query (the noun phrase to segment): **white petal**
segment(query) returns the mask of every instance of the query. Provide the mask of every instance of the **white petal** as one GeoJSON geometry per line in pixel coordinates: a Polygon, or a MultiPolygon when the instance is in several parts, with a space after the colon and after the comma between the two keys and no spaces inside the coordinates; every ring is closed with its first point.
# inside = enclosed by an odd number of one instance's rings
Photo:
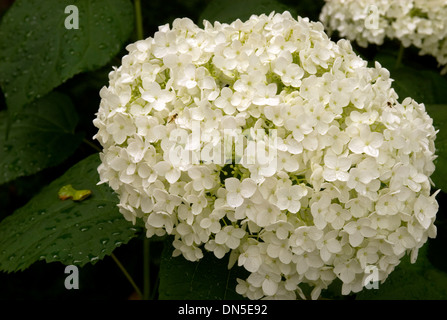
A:
{"type": "Polygon", "coordinates": [[[248,271],[253,273],[258,271],[260,266],[261,266],[262,261],[261,260],[259,257],[248,257],[243,265],[244,265],[245,269],[248,271]]]}
{"type": "Polygon", "coordinates": [[[328,250],[326,247],[322,247],[324,248],[320,249],[320,253],[321,259],[325,262],[329,261],[329,259],[330,259],[332,255],[328,250]]]}
{"type": "Polygon", "coordinates": [[[299,201],[291,201],[289,206],[288,209],[291,213],[296,213],[300,210],[301,206],[301,202],[299,201]]]}
{"type": "Polygon", "coordinates": [[[257,184],[256,183],[253,179],[248,178],[243,180],[240,186],[241,191],[241,195],[245,198],[248,198],[252,196],[255,192],[257,188],[257,184]]]}
{"type": "Polygon", "coordinates": [[[280,250],[279,257],[280,261],[285,264],[289,264],[291,262],[293,255],[291,251],[284,249],[282,250],[280,250]]]}
{"type": "Polygon", "coordinates": [[[232,178],[234,177],[225,179],[225,188],[226,188],[228,192],[236,192],[240,185],[240,181],[236,178],[232,178]]]}
{"type": "Polygon", "coordinates": [[[357,154],[363,153],[364,151],[365,144],[364,143],[360,138],[356,137],[352,139],[348,146],[351,151],[357,154]]]}
{"type": "Polygon", "coordinates": [[[298,273],[298,274],[303,275],[309,268],[309,266],[305,260],[306,259],[300,259],[296,264],[296,269],[298,273]]]}
{"type": "Polygon", "coordinates": [[[326,181],[330,181],[330,182],[338,180],[337,179],[337,172],[335,170],[327,168],[325,168],[323,172],[323,177],[326,181]]]}
{"type": "Polygon", "coordinates": [[[222,230],[216,234],[215,238],[215,242],[218,244],[225,244],[228,238],[228,235],[226,231],[222,230]]]}
{"type": "Polygon", "coordinates": [[[333,169],[337,166],[337,156],[331,155],[326,155],[324,158],[324,162],[327,167],[333,169]]]}
{"type": "Polygon", "coordinates": [[[143,212],[144,213],[148,213],[152,212],[153,207],[153,203],[151,199],[152,198],[146,197],[141,197],[141,201],[140,206],[141,204],[141,209],[143,212]]]}
{"type": "Polygon", "coordinates": [[[311,267],[318,268],[322,267],[324,264],[322,260],[319,255],[315,255],[313,254],[309,256],[307,260],[308,263],[311,267]]]}
{"type": "Polygon", "coordinates": [[[156,171],[159,176],[164,176],[172,167],[172,165],[165,161],[160,161],[162,162],[158,162],[154,167],[155,172],[156,171]]]}
{"type": "Polygon", "coordinates": [[[191,179],[195,180],[196,179],[200,179],[201,177],[201,171],[196,167],[190,167],[192,168],[188,169],[188,174],[191,178],[191,179]]]}
{"type": "Polygon", "coordinates": [[[270,279],[265,279],[262,285],[262,288],[265,295],[269,296],[273,296],[277,292],[278,288],[278,283],[270,279]]]}
{"type": "Polygon", "coordinates": [[[321,215],[316,215],[318,216],[314,217],[314,221],[313,221],[315,225],[319,230],[323,230],[326,227],[327,223],[323,216],[321,215]]]}
{"type": "Polygon", "coordinates": [[[172,184],[176,182],[177,182],[181,175],[181,172],[177,169],[173,169],[166,173],[165,177],[168,182],[172,184]]]}
{"type": "Polygon", "coordinates": [[[342,248],[340,244],[337,240],[333,239],[327,241],[327,246],[326,246],[329,251],[333,253],[337,253],[341,251],[342,248]]]}
{"type": "Polygon", "coordinates": [[[355,232],[349,235],[349,240],[350,244],[354,247],[356,247],[360,245],[364,239],[363,235],[359,232],[355,232]]]}
{"type": "Polygon", "coordinates": [[[241,206],[244,201],[243,197],[239,194],[234,192],[231,192],[227,193],[227,203],[232,207],[236,208],[241,206]]]}
{"type": "Polygon", "coordinates": [[[156,228],[160,228],[164,225],[165,221],[165,218],[163,213],[154,213],[150,214],[147,220],[147,223],[151,226],[155,227],[156,228]]]}

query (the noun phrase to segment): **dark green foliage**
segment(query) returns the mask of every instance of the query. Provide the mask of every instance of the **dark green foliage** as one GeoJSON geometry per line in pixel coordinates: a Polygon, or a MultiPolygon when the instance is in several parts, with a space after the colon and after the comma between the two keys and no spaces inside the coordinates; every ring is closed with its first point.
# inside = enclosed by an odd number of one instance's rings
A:
{"type": "Polygon", "coordinates": [[[34,174],[45,168],[60,164],[77,149],[82,140],[82,133],[74,133],[78,120],[78,115],[70,99],[66,95],[55,92],[32,103],[24,110],[17,115],[14,119],[8,118],[8,111],[0,111],[0,155],[0,184],[4,183],[22,176],[34,174]],[[10,127],[8,128],[9,121],[11,121],[10,127]]]}
{"type": "Polygon", "coordinates": [[[0,25],[0,84],[4,92],[8,107],[15,113],[28,103],[44,95],[76,74],[101,67],[117,54],[123,44],[128,38],[133,28],[133,12],[132,3],[128,0],[78,0],[74,1],[46,0],[16,0],[11,8],[4,16],[0,25]],[[79,10],[79,29],[65,29],[65,20],[68,16],[64,9],[69,5],[75,5],[79,10]]]}
{"type": "Polygon", "coordinates": [[[205,252],[204,257],[199,261],[194,263],[186,260],[182,256],[176,257],[172,257],[172,253],[174,249],[171,243],[173,239],[169,238],[165,241],[165,246],[162,255],[160,266],[160,278],[159,299],[172,299],[177,300],[181,299],[192,300],[235,300],[243,298],[235,292],[236,278],[246,279],[248,272],[236,265],[231,269],[228,269],[228,255],[221,259],[216,258],[213,253],[205,252]]]}
{"type": "Polygon", "coordinates": [[[0,270],[9,272],[23,270],[38,260],[44,260],[48,262],[59,261],[67,265],[72,264],[82,266],[89,262],[94,263],[112,253],[115,248],[124,244],[137,235],[139,229],[123,218],[116,205],[118,201],[116,194],[106,185],[97,185],[98,179],[97,168],[100,163],[98,155],[92,155],[74,166],[35,196],[23,207],[18,210],[12,215],[4,219],[0,224],[0,270]],[[87,189],[92,191],[92,195],[88,198],[79,202],[68,200],[63,201],[58,198],[58,189],[70,183],[80,189],[87,189]]]}

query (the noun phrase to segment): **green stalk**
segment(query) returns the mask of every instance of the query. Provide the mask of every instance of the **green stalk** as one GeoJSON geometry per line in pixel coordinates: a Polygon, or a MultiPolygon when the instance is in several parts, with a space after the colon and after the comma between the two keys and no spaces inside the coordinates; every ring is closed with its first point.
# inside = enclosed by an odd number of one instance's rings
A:
{"type": "Polygon", "coordinates": [[[157,277],[153,288],[152,291],[151,295],[150,300],[154,300],[157,293],[157,292],[159,285],[160,277],[157,277]]]}
{"type": "Polygon", "coordinates": [[[395,67],[396,69],[400,67],[402,60],[404,52],[404,48],[405,49],[402,43],[401,42],[400,46],[396,62],[395,67]]]}
{"type": "Polygon", "coordinates": [[[135,24],[136,22],[136,29],[137,39],[140,40],[144,39],[143,23],[141,5],[141,0],[134,0],[135,20],[136,18],[135,24]]]}
{"type": "Polygon", "coordinates": [[[123,273],[130,283],[137,293],[139,295],[140,299],[143,298],[143,295],[133,279],[121,263],[116,256],[112,253],[111,256],[119,268],[123,273]]]}
{"type": "Polygon", "coordinates": [[[100,152],[102,151],[99,147],[90,141],[84,138],[83,141],[83,142],[91,147],[97,151],[100,152]]]}
{"type": "Polygon", "coordinates": [[[144,266],[143,275],[143,300],[149,300],[150,298],[150,242],[149,238],[145,237],[143,241],[143,268],[144,266]]]}

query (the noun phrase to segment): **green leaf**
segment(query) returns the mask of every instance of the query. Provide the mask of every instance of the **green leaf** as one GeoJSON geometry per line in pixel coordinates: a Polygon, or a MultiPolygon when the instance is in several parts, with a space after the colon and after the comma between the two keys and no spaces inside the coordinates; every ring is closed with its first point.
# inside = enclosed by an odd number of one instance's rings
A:
{"type": "Polygon", "coordinates": [[[213,253],[204,252],[204,257],[197,262],[192,262],[188,261],[182,256],[172,257],[173,248],[172,244],[172,238],[168,238],[165,242],[161,260],[159,276],[160,275],[159,298],[163,300],[235,300],[243,298],[235,290],[237,283],[236,278],[246,279],[249,273],[236,265],[228,271],[228,253],[224,258],[220,259],[216,258],[213,253]]]}
{"type": "Polygon", "coordinates": [[[118,197],[107,185],[96,185],[99,179],[97,169],[100,162],[99,156],[95,154],[81,161],[70,169],[62,176],[54,181],[26,204],[0,223],[0,270],[11,272],[25,269],[38,260],[44,260],[48,262],[59,261],[67,265],[71,264],[82,266],[89,262],[94,263],[108,255],[117,247],[137,236],[139,229],[123,218],[117,209],[118,197]],[[81,203],[70,200],[63,201],[58,198],[58,191],[63,185],[72,184],[75,188],[92,190],[92,195],[81,203]]]}
{"type": "Polygon", "coordinates": [[[117,54],[133,29],[133,8],[130,0],[16,0],[13,5],[4,16],[0,25],[0,85],[3,89],[8,107],[17,111],[23,106],[37,98],[46,94],[76,74],[103,66],[113,57],[117,54]],[[79,29],[65,29],[65,20],[69,17],[71,12],[64,13],[67,5],[74,5],[78,8],[79,18],[79,29]]]}
{"type": "Polygon", "coordinates": [[[54,92],[34,102],[26,108],[11,121],[11,125],[8,133],[8,115],[6,111],[0,112],[0,184],[22,176],[34,174],[45,168],[58,165],[74,152],[82,141],[82,135],[74,133],[78,120],[77,113],[69,98],[62,94],[54,92]]]}
{"type": "Polygon", "coordinates": [[[435,105],[429,104],[425,106],[427,112],[433,119],[434,125],[437,130],[439,130],[436,137],[435,143],[437,159],[435,161],[436,170],[431,177],[434,183],[436,188],[440,188],[444,191],[447,191],[447,182],[445,178],[447,175],[447,104],[439,105],[435,105]]]}
{"type": "Polygon", "coordinates": [[[296,12],[288,6],[274,0],[229,0],[225,1],[217,0],[212,0],[202,13],[198,21],[202,23],[204,19],[212,23],[216,21],[223,23],[230,23],[238,19],[244,21],[249,19],[251,15],[269,14],[273,11],[280,13],[287,11],[291,12],[292,16],[296,16],[296,12]]]}
{"type": "Polygon", "coordinates": [[[377,299],[384,300],[424,300],[447,299],[447,274],[435,268],[430,262],[427,257],[427,245],[420,249],[417,261],[413,264],[410,263],[408,255],[404,257],[400,263],[390,275],[383,284],[380,284],[378,289],[365,289],[357,294],[357,299],[362,299],[373,300],[377,299]]]}

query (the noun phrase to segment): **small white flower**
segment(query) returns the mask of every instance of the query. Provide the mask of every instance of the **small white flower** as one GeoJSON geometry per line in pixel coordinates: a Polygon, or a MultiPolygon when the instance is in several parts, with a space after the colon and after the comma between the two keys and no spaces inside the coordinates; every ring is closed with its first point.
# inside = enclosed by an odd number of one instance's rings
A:
{"type": "Polygon", "coordinates": [[[317,268],[321,268],[324,264],[323,260],[322,260],[318,251],[316,250],[315,250],[311,252],[306,252],[298,256],[294,256],[294,258],[296,265],[296,270],[300,275],[304,275],[310,270],[308,269],[317,268]]]}
{"type": "Polygon", "coordinates": [[[225,113],[230,115],[234,113],[236,110],[234,99],[233,92],[230,88],[224,87],[221,91],[220,95],[214,102],[214,103],[218,108],[222,109],[225,113]]]}
{"type": "Polygon", "coordinates": [[[400,255],[401,254],[407,249],[413,248],[415,244],[415,240],[405,227],[399,227],[395,232],[391,233],[388,237],[388,241],[392,244],[393,250],[396,255],[400,255]]]}
{"type": "Polygon", "coordinates": [[[188,170],[188,174],[191,178],[193,183],[193,187],[195,191],[200,191],[208,189],[212,189],[215,185],[215,179],[212,175],[212,174],[211,170],[207,167],[204,166],[200,167],[192,167],[188,170]]]}
{"type": "Polygon", "coordinates": [[[241,239],[246,233],[245,231],[239,228],[235,228],[232,226],[226,226],[216,234],[215,238],[215,242],[222,245],[224,244],[230,248],[231,249],[235,249],[239,246],[241,239]]]}
{"type": "Polygon", "coordinates": [[[379,259],[378,248],[374,245],[369,245],[369,246],[362,248],[357,251],[357,255],[356,255],[362,269],[365,269],[368,265],[372,265],[376,264],[379,259]]]}
{"type": "Polygon", "coordinates": [[[146,137],[146,140],[150,142],[154,142],[159,139],[156,137],[161,138],[157,131],[157,129],[159,130],[163,130],[161,126],[157,126],[159,125],[158,119],[156,117],[146,116],[138,116],[135,120],[138,135],[143,136],[141,137],[146,137]]]}
{"type": "Polygon", "coordinates": [[[322,260],[326,263],[328,263],[333,256],[338,253],[341,252],[342,248],[340,241],[340,240],[337,239],[339,235],[339,231],[337,230],[332,230],[324,235],[324,237],[318,240],[318,242],[317,246],[320,251],[320,256],[322,260]]]}
{"type": "Polygon", "coordinates": [[[324,233],[320,230],[314,226],[308,227],[310,226],[299,226],[295,231],[290,238],[289,242],[291,247],[295,247],[302,250],[301,253],[305,251],[309,252],[315,250],[317,241],[320,240],[324,233]]]}
{"type": "Polygon", "coordinates": [[[238,263],[239,266],[244,266],[244,268],[250,272],[255,272],[259,269],[261,265],[263,260],[261,255],[260,248],[257,246],[251,245],[253,246],[250,246],[239,256],[238,263]]]}
{"type": "Polygon", "coordinates": [[[118,112],[112,119],[113,122],[106,128],[107,132],[112,135],[113,139],[117,144],[121,144],[125,141],[128,136],[132,136],[136,130],[135,126],[132,122],[131,118],[124,115],[118,112]]]}
{"type": "Polygon", "coordinates": [[[167,233],[171,235],[173,228],[174,224],[173,219],[169,214],[162,212],[154,212],[150,214],[146,223],[151,226],[156,228],[160,228],[164,227],[165,228],[167,233]]]}
{"type": "Polygon", "coordinates": [[[219,259],[221,259],[227,254],[230,249],[225,245],[219,244],[217,244],[215,240],[210,240],[205,244],[205,248],[209,251],[213,252],[215,256],[219,259]]]}
{"type": "Polygon", "coordinates": [[[287,119],[285,123],[285,128],[288,130],[292,131],[292,134],[295,140],[299,142],[303,141],[305,135],[311,133],[313,129],[309,125],[307,121],[307,117],[303,114],[299,116],[300,117],[287,119]]]}
{"type": "Polygon", "coordinates": [[[371,132],[369,127],[365,125],[361,125],[359,128],[359,136],[354,136],[349,144],[349,149],[353,152],[357,154],[364,153],[373,157],[377,157],[379,154],[378,148],[382,145],[383,141],[383,135],[377,132],[371,132]]]}
{"type": "Polygon", "coordinates": [[[281,188],[277,191],[278,195],[278,200],[277,205],[280,210],[287,210],[292,213],[296,213],[300,210],[301,206],[300,200],[303,196],[307,195],[307,189],[300,185],[295,185],[290,187],[281,188]]]}
{"type": "Polygon", "coordinates": [[[277,106],[280,102],[280,98],[276,95],[277,91],[277,87],[275,83],[271,83],[267,85],[267,86],[259,84],[256,88],[256,94],[254,98],[253,99],[253,104],[258,105],[262,105],[277,106]]]}
{"type": "Polygon", "coordinates": [[[163,90],[157,82],[150,82],[146,84],[143,80],[143,87],[141,97],[146,101],[150,103],[150,107],[158,111],[165,109],[167,103],[172,101],[176,97],[172,92],[165,89],[163,90]]]}
{"type": "Polygon", "coordinates": [[[352,259],[346,262],[338,263],[333,262],[335,263],[334,271],[336,275],[342,280],[344,284],[348,284],[355,280],[356,274],[361,273],[362,269],[359,262],[354,259],[352,259]]]}
{"type": "Polygon", "coordinates": [[[225,181],[225,187],[228,192],[227,195],[227,204],[235,208],[241,206],[245,198],[249,198],[253,195],[256,190],[257,186],[254,180],[249,178],[245,179],[241,182],[235,178],[227,178],[225,181]]]}
{"type": "Polygon", "coordinates": [[[435,217],[438,210],[438,205],[433,197],[427,197],[421,194],[416,200],[414,204],[414,210],[415,216],[424,229],[428,229],[430,225],[435,217]]]}
{"type": "Polygon", "coordinates": [[[180,197],[173,195],[171,195],[164,190],[159,189],[155,189],[153,192],[154,197],[156,201],[156,203],[154,207],[154,211],[162,211],[164,210],[171,214],[173,213],[175,207],[177,207],[182,201],[180,197]]]}
{"type": "Polygon", "coordinates": [[[346,157],[340,157],[333,155],[327,154],[324,159],[325,166],[323,172],[323,177],[328,181],[334,181],[338,180],[343,181],[349,181],[349,175],[347,171],[351,168],[351,160],[346,157]]]}
{"type": "Polygon", "coordinates": [[[354,247],[360,246],[365,237],[371,237],[376,234],[376,230],[370,227],[371,221],[366,218],[360,218],[359,220],[350,222],[343,227],[343,230],[349,234],[349,243],[354,247]]]}
{"type": "Polygon", "coordinates": [[[173,167],[173,165],[166,161],[162,161],[157,163],[154,167],[154,168],[158,175],[164,177],[170,183],[175,183],[180,177],[181,173],[179,169],[173,167]]]}
{"type": "Polygon", "coordinates": [[[350,220],[351,218],[350,212],[342,207],[341,205],[334,203],[329,206],[329,210],[325,216],[325,220],[331,225],[333,229],[338,230],[344,227],[346,222],[350,220]]]}

